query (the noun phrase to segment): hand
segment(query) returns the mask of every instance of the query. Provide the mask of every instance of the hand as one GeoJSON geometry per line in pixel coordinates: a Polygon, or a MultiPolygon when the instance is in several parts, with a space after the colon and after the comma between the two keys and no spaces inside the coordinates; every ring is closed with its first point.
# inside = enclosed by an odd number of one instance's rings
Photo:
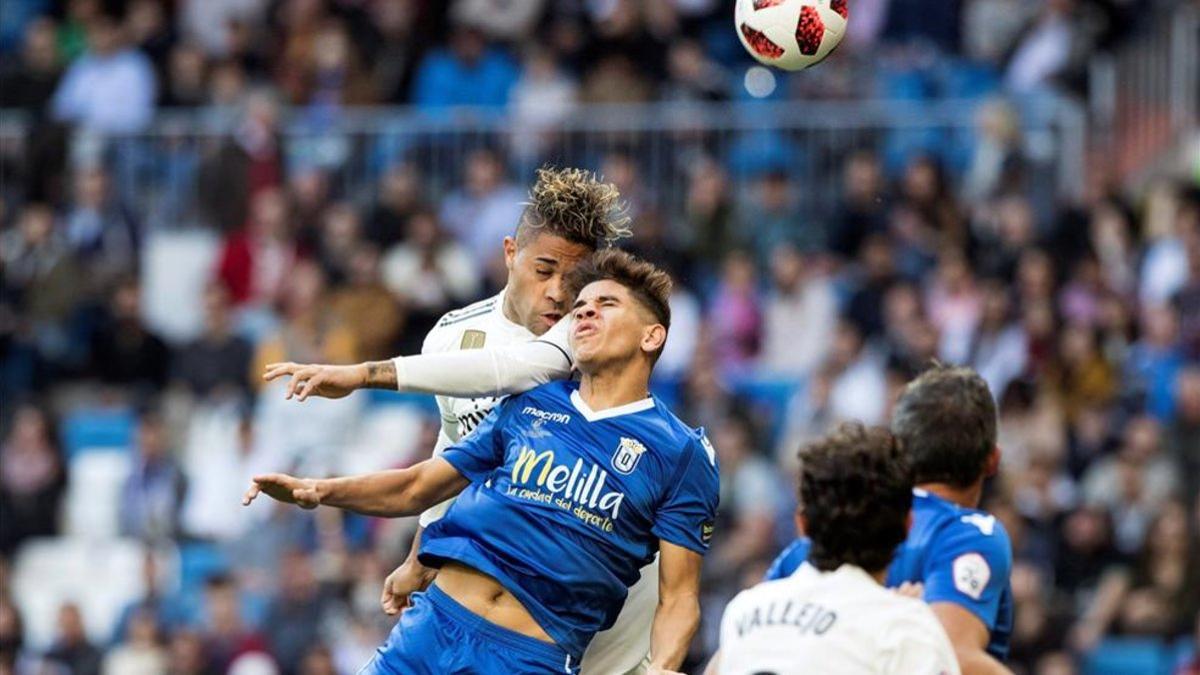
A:
{"type": "Polygon", "coordinates": [[[346,365],[298,364],[290,362],[268,364],[262,377],[266,381],[271,381],[284,376],[292,376],[287,386],[286,400],[295,397],[304,402],[310,395],[333,399],[344,397],[365,385],[367,376],[364,364],[346,365]]]}
{"type": "Polygon", "coordinates": [[[389,615],[396,615],[405,609],[409,604],[409,597],[411,593],[420,591],[427,587],[436,575],[436,570],[425,567],[412,558],[404,562],[385,578],[381,599],[381,604],[385,613],[389,615]]]}
{"type": "Polygon", "coordinates": [[[918,582],[911,582],[905,581],[900,586],[893,589],[893,592],[898,595],[919,600],[923,599],[923,594],[924,588],[922,583],[918,582]]]}
{"type": "Polygon", "coordinates": [[[250,487],[245,494],[242,502],[244,506],[250,504],[260,492],[280,502],[294,504],[306,509],[312,509],[320,505],[322,496],[320,481],[313,479],[302,479],[283,474],[276,474],[255,475],[250,487]]]}

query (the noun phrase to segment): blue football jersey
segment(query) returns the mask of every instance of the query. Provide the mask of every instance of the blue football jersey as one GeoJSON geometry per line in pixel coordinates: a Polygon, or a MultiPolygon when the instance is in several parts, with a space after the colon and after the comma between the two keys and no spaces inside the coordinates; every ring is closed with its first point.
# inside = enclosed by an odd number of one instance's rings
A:
{"type": "Polygon", "coordinates": [[[702,431],[687,427],[655,397],[617,408],[593,413],[578,393],[578,382],[554,382],[502,401],[474,432],[440,455],[471,481],[444,516],[425,530],[420,551],[421,562],[435,566],[446,560],[455,560],[492,576],[517,597],[548,634],[568,653],[580,658],[594,634],[613,625],[629,587],[638,580],[640,569],[653,560],[661,539],[703,554],[708,550],[719,494],[716,454],[702,431]]]}
{"type": "MultiPolygon", "coordinates": [[[[1013,602],[1010,578],[1012,563],[1011,542],[1002,524],[986,512],[959,506],[920,489],[914,489],[913,523],[906,539],[899,548],[888,570],[887,585],[892,588],[906,581],[924,583],[924,599],[927,603],[950,602],[960,605],[975,614],[988,628],[991,637],[986,651],[1002,660],[1007,657],[1013,622],[1013,602]]],[[[773,562],[766,575],[767,580],[789,577],[808,557],[809,540],[801,538],[789,545],[773,562]]]]}

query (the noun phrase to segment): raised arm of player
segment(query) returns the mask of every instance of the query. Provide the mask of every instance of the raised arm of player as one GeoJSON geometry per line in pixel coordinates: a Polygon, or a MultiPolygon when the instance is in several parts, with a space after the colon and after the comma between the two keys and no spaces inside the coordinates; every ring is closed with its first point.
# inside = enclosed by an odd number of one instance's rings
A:
{"type": "Polygon", "coordinates": [[[698,552],[660,539],[659,600],[651,629],[650,673],[674,672],[682,663],[687,653],[688,647],[699,625],[700,617],[699,592],[702,557],[698,552]]]}
{"type": "Polygon", "coordinates": [[[302,401],[310,397],[341,398],[358,389],[371,388],[459,397],[498,396],[523,392],[550,381],[569,377],[573,365],[566,344],[569,321],[563,320],[540,339],[492,348],[426,353],[384,361],[347,365],[276,363],[267,366],[262,378],[268,382],[289,375],[286,397],[302,401]]]}
{"type": "Polygon", "coordinates": [[[304,479],[277,473],[255,476],[243,499],[243,505],[249,505],[261,492],[280,502],[295,504],[308,509],[323,505],[339,508],[370,516],[397,517],[416,515],[427,508],[459,493],[469,484],[469,480],[442,458],[433,458],[408,468],[347,477],[326,479],[304,479]]]}

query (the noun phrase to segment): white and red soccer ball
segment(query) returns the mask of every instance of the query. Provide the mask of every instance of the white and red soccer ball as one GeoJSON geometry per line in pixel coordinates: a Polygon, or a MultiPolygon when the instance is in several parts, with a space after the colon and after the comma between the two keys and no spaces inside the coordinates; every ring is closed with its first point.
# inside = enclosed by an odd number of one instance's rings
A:
{"type": "Polygon", "coordinates": [[[742,44],[752,56],[762,64],[792,71],[811,67],[826,58],[840,43],[845,33],[848,15],[848,0],[735,0],[735,26],[742,44]]]}

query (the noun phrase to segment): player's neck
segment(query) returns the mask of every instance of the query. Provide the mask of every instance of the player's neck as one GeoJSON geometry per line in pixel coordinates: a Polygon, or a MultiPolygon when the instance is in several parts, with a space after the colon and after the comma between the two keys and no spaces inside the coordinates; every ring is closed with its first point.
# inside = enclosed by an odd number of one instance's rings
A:
{"type": "Polygon", "coordinates": [[[578,394],[594,412],[633,403],[644,399],[649,395],[648,386],[648,374],[635,365],[619,369],[606,369],[593,373],[583,373],[578,394]]]}
{"type": "Polygon", "coordinates": [[[954,504],[964,507],[974,509],[978,507],[982,497],[982,481],[978,481],[969,487],[958,487],[939,482],[934,482],[918,484],[917,488],[926,491],[954,504]]]}

